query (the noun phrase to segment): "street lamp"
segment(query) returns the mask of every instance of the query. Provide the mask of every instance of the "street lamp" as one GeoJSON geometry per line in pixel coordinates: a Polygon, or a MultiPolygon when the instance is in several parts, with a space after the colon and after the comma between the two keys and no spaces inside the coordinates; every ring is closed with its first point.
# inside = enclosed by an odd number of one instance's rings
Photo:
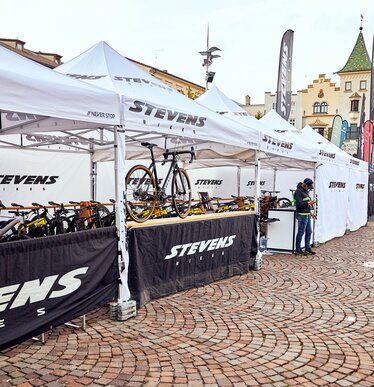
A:
{"type": "Polygon", "coordinates": [[[211,66],[213,62],[213,59],[221,57],[220,55],[215,54],[213,53],[217,51],[221,51],[220,49],[214,46],[213,46],[209,48],[209,27],[208,25],[207,36],[207,47],[206,51],[204,51],[198,52],[204,57],[202,66],[207,68],[206,69],[206,78],[205,76],[206,84],[206,90],[208,90],[208,83],[212,83],[214,78],[215,72],[209,71],[209,66],[211,66]]]}

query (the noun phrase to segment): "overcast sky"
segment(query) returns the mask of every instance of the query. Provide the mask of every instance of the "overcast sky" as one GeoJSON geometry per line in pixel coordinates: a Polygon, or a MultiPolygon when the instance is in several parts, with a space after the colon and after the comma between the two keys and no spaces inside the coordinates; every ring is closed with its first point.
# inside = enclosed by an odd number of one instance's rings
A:
{"type": "Polygon", "coordinates": [[[210,46],[217,46],[222,50],[221,57],[215,60],[210,70],[217,72],[213,83],[231,98],[243,103],[246,94],[250,95],[253,103],[263,103],[264,91],[276,91],[279,52],[282,35],[288,29],[294,29],[293,70],[292,89],[296,91],[304,88],[323,72],[334,81],[338,81],[338,77],[332,74],[344,66],[358,36],[360,24],[360,13],[363,17],[363,33],[368,51],[371,57],[374,28],[374,0],[180,0],[1,0],[0,38],[15,38],[26,42],[26,48],[35,51],[53,52],[62,55],[64,63],[100,41],[105,41],[123,55],[174,74],[205,87],[205,71],[202,65],[202,57],[198,52],[206,49],[206,34],[208,22],[210,27],[210,46]]]}

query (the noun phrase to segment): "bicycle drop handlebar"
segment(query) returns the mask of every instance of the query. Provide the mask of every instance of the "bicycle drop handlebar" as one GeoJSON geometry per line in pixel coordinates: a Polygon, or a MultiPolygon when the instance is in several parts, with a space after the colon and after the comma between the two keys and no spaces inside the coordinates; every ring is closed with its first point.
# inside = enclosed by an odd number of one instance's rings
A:
{"type": "Polygon", "coordinates": [[[191,147],[191,150],[175,151],[169,152],[168,150],[164,153],[163,154],[164,159],[167,160],[169,156],[172,156],[172,159],[175,159],[177,155],[188,154],[191,156],[189,162],[190,164],[195,159],[196,161],[196,155],[194,149],[194,147],[191,147]]]}

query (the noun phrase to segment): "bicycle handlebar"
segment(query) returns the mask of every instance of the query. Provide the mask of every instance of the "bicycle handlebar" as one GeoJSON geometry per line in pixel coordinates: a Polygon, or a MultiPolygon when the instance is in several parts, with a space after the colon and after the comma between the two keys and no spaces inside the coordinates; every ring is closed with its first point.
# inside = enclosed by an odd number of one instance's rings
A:
{"type": "Polygon", "coordinates": [[[190,154],[191,158],[190,157],[189,163],[193,163],[191,162],[195,159],[196,161],[196,155],[194,149],[194,147],[191,147],[191,150],[187,151],[188,150],[180,151],[175,151],[169,152],[167,149],[166,152],[162,154],[164,155],[163,156],[166,161],[170,155],[171,157],[172,155],[173,159],[178,155],[185,154],[190,154]]]}

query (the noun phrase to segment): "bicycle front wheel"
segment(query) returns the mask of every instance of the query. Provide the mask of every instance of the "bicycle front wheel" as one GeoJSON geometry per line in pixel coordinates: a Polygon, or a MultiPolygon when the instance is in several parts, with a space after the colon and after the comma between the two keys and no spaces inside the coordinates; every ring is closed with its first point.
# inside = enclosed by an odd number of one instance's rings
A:
{"type": "Polygon", "coordinates": [[[126,177],[126,211],[130,218],[136,222],[141,223],[150,218],[154,210],[156,202],[156,185],[151,172],[148,168],[142,165],[137,165],[131,168],[126,177]]]}
{"type": "Polygon", "coordinates": [[[172,203],[175,210],[177,214],[180,218],[185,218],[189,213],[191,205],[192,195],[191,186],[189,178],[187,172],[183,169],[176,169],[173,175],[171,191],[172,189],[172,203]]]}

